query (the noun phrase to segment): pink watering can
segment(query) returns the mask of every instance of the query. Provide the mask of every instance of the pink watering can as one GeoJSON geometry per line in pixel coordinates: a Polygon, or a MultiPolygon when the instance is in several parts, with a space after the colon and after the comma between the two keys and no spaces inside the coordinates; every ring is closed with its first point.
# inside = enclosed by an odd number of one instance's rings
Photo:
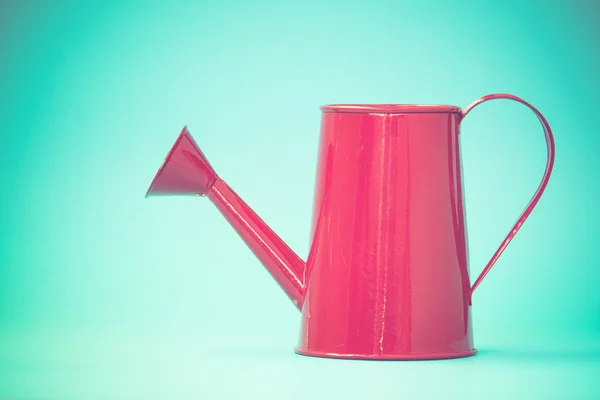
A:
{"type": "Polygon", "coordinates": [[[185,127],[182,131],[150,186],[147,195],[191,195],[208,197],[251,249],[303,315],[296,353],[305,355],[361,359],[437,359],[463,357],[475,354],[470,313],[472,295],[538,202],[550,178],[555,154],[553,135],[547,121],[537,109],[520,98],[498,93],[481,98],[464,109],[454,106],[437,105],[353,104],[323,106],[312,225],[312,242],[306,262],[296,255],[215,172],[185,127]],[[491,99],[510,99],[528,106],[539,118],[545,135],[548,153],[546,167],[541,183],[520,217],[473,285],[469,276],[459,141],[460,122],[476,105],[491,99]]]}

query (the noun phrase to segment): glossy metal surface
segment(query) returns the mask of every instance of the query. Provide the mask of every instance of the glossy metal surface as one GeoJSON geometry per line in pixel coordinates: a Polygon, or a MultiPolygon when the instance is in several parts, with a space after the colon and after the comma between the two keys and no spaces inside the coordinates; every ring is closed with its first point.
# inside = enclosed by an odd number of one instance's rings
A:
{"type": "Polygon", "coordinates": [[[314,241],[309,258],[307,274],[309,278],[303,312],[301,335],[297,351],[304,354],[359,358],[441,358],[465,356],[475,353],[472,340],[468,300],[470,287],[467,260],[460,164],[458,154],[458,130],[462,115],[457,112],[407,113],[351,113],[325,112],[323,116],[313,220],[314,241]]]}
{"type": "Polygon", "coordinates": [[[463,111],[453,106],[381,105],[331,105],[322,107],[322,125],[314,201],[311,248],[306,265],[214,172],[185,128],[181,134],[147,193],[196,194],[208,196],[302,312],[302,328],[296,352],[316,356],[373,359],[432,359],[462,357],[474,354],[470,310],[471,295],[525,220],[543,193],[552,170],[554,155],[554,144],[551,131],[545,119],[531,105],[511,95],[491,95],[478,100],[463,111]],[[516,100],[530,107],[542,121],[548,145],[548,163],[542,182],[524,212],[472,288],[469,279],[461,171],[458,142],[460,122],[471,109],[482,102],[498,98],[516,100]]]}

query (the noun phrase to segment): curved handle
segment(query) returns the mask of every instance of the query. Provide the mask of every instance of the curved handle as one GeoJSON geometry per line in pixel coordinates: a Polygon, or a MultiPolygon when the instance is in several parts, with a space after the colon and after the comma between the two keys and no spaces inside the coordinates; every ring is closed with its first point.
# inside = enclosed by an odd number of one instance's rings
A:
{"type": "Polygon", "coordinates": [[[553,168],[555,155],[555,149],[554,138],[550,126],[545,118],[535,107],[518,97],[508,94],[492,94],[483,97],[475,101],[466,107],[462,112],[463,119],[473,108],[482,103],[489,100],[500,99],[509,99],[523,104],[532,110],[538,117],[542,125],[545,136],[547,148],[547,159],[546,168],[542,180],[533,196],[523,212],[517,221],[477,279],[470,290],[469,303],[471,305],[472,294],[491,269],[498,259],[530,214],[538,202],[546,187],[550,177],[553,168]]]}

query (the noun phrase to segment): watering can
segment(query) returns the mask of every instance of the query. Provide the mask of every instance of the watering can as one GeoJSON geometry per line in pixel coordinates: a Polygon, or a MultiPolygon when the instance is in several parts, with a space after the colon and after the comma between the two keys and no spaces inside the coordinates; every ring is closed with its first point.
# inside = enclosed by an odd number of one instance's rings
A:
{"type": "Polygon", "coordinates": [[[208,197],[266,268],[303,316],[296,353],[311,356],[358,359],[441,359],[475,355],[470,311],[472,295],[531,212],[544,192],[553,168],[555,149],[551,128],[538,110],[522,99],[509,94],[495,94],[482,97],[465,108],[443,105],[371,104],[342,104],[321,106],[322,119],[313,207],[311,245],[306,263],[218,176],[186,128],[182,130],[145,195],[191,195],[208,197]],[[469,275],[459,138],[460,123],[475,106],[492,99],[514,100],[530,108],[541,121],[547,145],[547,164],[541,183],[518,220],[472,286],[469,275]]]}

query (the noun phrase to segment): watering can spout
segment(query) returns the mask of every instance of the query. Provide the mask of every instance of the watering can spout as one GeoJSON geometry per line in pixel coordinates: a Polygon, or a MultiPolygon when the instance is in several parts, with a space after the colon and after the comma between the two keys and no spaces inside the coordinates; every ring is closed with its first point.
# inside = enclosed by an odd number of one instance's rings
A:
{"type": "Polygon", "coordinates": [[[304,277],[305,263],[216,173],[185,126],[168,154],[146,193],[146,197],[160,195],[191,195],[208,197],[248,246],[289,297],[298,309],[302,308],[304,297],[304,277]]]}

